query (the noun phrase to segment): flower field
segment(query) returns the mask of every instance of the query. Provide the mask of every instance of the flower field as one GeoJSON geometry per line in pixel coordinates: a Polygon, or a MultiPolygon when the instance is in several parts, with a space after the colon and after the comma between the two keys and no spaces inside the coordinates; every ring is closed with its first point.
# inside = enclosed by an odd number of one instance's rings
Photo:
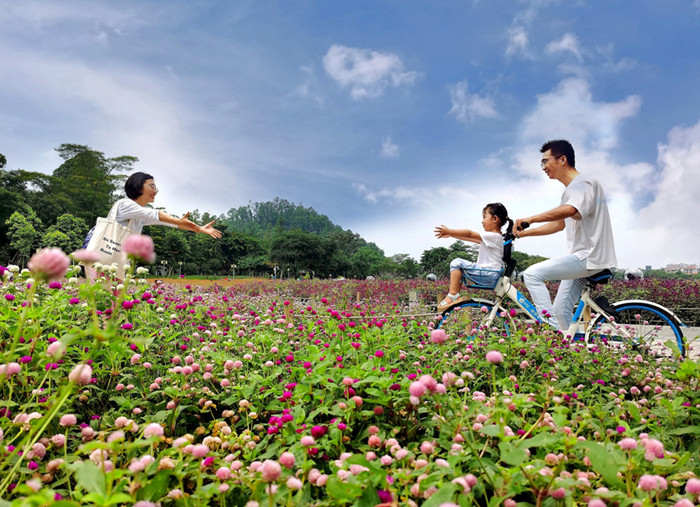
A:
{"type": "MultiPolygon", "coordinates": [[[[429,306],[407,304],[407,290],[418,289],[433,304],[443,287],[422,282],[252,282],[227,289],[145,283],[144,272],[120,286],[108,278],[92,286],[77,278],[73,267],[57,281],[46,261],[31,272],[15,272],[0,286],[0,453],[0,505],[272,506],[276,505],[547,506],[625,507],[698,505],[700,492],[700,366],[691,360],[661,359],[602,343],[590,348],[557,334],[521,323],[508,339],[489,329],[479,329],[475,340],[460,341],[438,330],[429,306]]],[[[683,288],[666,288],[697,307],[697,286],[683,298],[683,288]]]]}

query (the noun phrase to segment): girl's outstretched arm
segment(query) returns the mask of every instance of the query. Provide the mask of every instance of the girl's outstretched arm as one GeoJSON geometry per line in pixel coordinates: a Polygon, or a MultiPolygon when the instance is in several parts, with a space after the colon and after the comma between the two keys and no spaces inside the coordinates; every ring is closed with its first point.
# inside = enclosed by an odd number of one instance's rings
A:
{"type": "Polygon", "coordinates": [[[443,225],[442,225],[435,228],[435,234],[437,238],[444,238],[451,237],[459,240],[463,240],[468,241],[479,244],[481,243],[481,236],[477,233],[473,231],[466,229],[458,230],[450,229],[443,225]]]}

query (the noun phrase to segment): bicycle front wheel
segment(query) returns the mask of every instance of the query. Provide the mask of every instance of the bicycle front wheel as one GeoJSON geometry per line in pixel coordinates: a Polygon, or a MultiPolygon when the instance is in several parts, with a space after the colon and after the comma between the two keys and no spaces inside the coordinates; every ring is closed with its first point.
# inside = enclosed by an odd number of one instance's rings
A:
{"type": "Polygon", "coordinates": [[[512,321],[499,315],[497,315],[491,324],[487,327],[484,322],[493,307],[493,303],[484,301],[475,301],[471,300],[463,303],[445,312],[437,328],[443,330],[454,339],[473,339],[479,335],[494,335],[506,338],[510,336],[514,327],[512,321]]]}
{"type": "Polygon", "coordinates": [[[599,338],[631,344],[634,349],[660,356],[673,356],[676,347],[680,353],[681,357],[685,357],[686,350],[680,321],[666,308],[643,301],[630,301],[611,304],[617,313],[612,322],[608,321],[604,316],[598,315],[589,328],[589,339],[599,338]]]}

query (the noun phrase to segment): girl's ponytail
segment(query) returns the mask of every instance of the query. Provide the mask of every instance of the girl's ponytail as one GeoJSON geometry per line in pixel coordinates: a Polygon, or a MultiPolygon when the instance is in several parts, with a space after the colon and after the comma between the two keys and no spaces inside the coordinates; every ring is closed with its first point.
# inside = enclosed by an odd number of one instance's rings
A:
{"type": "Polygon", "coordinates": [[[507,231],[511,231],[514,224],[513,220],[509,218],[507,210],[503,204],[499,203],[490,203],[485,206],[484,211],[488,211],[491,215],[496,216],[499,220],[500,224],[500,228],[507,224],[507,231]]]}

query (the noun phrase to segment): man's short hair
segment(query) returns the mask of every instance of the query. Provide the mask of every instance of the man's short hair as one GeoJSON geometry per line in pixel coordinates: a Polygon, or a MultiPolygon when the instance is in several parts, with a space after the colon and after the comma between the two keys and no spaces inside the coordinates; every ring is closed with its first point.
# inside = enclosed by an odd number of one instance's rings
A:
{"type": "Polygon", "coordinates": [[[143,194],[143,187],[146,180],[153,179],[153,177],[149,174],[141,172],[136,172],[131,175],[127,180],[125,184],[125,192],[128,198],[135,200],[143,194]]]}
{"type": "Polygon", "coordinates": [[[542,145],[540,152],[545,153],[546,151],[551,150],[552,155],[557,158],[562,156],[566,156],[568,165],[573,168],[575,168],[575,156],[573,146],[566,140],[550,140],[542,145]]]}

